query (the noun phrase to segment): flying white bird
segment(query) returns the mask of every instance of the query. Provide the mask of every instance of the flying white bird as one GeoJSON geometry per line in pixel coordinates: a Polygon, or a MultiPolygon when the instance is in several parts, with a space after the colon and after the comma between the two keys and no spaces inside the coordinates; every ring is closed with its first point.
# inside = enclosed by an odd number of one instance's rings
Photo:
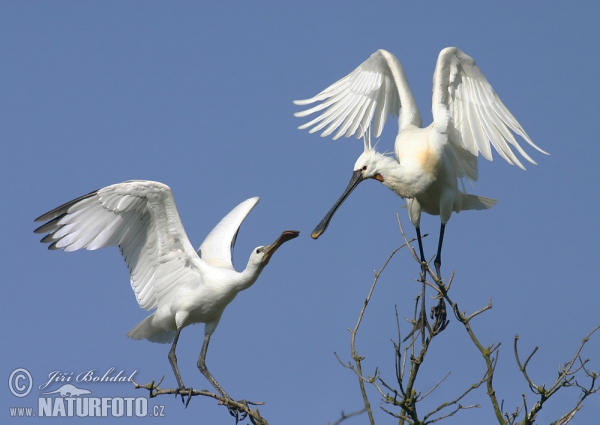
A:
{"type": "Polygon", "coordinates": [[[240,225],[259,200],[257,196],[241,203],[222,219],[206,238],[197,252],[193,249],[180,220],[170,187],[158,182],[148,181],[127,181],[100,189],[66,203],[39,217],[35,221],[49,221],[37,229],[35,233],[49,233],[40,242],[50,243],[49,249],[72,251],[84,248],[89,250],[118,245],[129,269],[131,285],[141,308],[155,311],[131,330],[126,336],[135,339],[147,339],[153,342],[164,343],[173,342],[168,357],[181,391],[185,389],[177,364],[175,352],[180,333],[183,328],[194,323],[205,323],[205,336],[197,366],[200,371],[223,397],[230,398],[206,367],[205,358],[211,335],[215,330],[225,308],[239,292],[252,286],[275,252],[283,243],[298,236],[300,232],[287,230],[271,245],[257,247],[252,252],[245,270],[237,273],[232,264],[232,251],[240,225]]]}
{"type": "Polygon", "coordinates": [[[432,105],[433,123],[422,129],[421,118],[401,64],[395,56],[384,50],[378,50],[352,72],[310,99],[293,102],[298,105],[318,104],[312,108],[296,113],[296,117],[304,117],[319,111],[318,117],[298,128],[311,128],[310,133],[324,129],[322,137],[335,133],[334,140],[342,136],[364,137],[364,151],[356,162],[350,183],[340,198],[311,234],[315,240],[324,232],[336,210],[361,181],[370,178],[378,180],[406,200],[409,216],[417,232],[421,261],[425,264],[420,229],[421,212],[440,216],[441,224],[437,255],[434,262],[439,277],[441,262],[441,252],[445,226],[453,211],[489,209],[497,200],[467,194],[458,188],[458,180],[464,178],[475,182],[478,177],[477,158],[480,152],[485,159],[492,160],[491,145],[509,163],[525,169],[511,148],[511,144],[528,162],[536,163],[518,144],[511,130],[540,152],[547,153],[537,147],[501,101],[471,57],[454,47],[448,47],[440,52],[434,73],[432,105]],[[395,159],[375,151],[370,139],[371,131],[379,138],[389,114],[398,117],[399,130],[395,143],[395,159]]]}

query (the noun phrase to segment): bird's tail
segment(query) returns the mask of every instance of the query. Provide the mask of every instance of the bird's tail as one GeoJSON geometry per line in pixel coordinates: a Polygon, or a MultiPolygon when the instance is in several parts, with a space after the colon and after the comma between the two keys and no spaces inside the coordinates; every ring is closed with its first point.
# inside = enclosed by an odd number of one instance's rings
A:
{"type": "Polygon", "coordinates": [[[480,210],[489,209],[497,203],[496,199],[473,195],[463,193],[462,205],[460,210],[480,210]]]}
{"type": "Polygon", "coordinates": [[[128,337],[138,340],[142,339],[146,339],[152,342],[161,343],[170,343],[173,341],[176,331],[159,328],[153,324],[154,315],[150,315],[127,333],[128,337]]]}

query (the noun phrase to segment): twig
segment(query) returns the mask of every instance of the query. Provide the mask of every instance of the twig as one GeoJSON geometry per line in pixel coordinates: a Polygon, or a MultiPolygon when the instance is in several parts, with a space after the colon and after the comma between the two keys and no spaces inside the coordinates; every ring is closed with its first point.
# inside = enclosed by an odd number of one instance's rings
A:
{"type": "MultiPolygon", "coordinates": [[[[470,321],[475,317],[484,312],[492,308],[492,303],[490,298],[488,305],[475,312],[470,315],[460,311],[457,304],[451,300],[448,294],[448,287],[444,284],[442,280],[438,278],[431,268],[428,268],[428,271],[438,288],[441,295],[451,306],[455,316],[465,329],[470,338],[483,357],[486,364],[486,385],[488,397],[490,398],[494,412],[499,424],[505,425],[507,421],[503,418],[503,414],[497,399],[493,385],[493,379],[495,367],[498,359],[497,349],[500,347],[500,342],[495,346],[484,347],[480,342],[470,325],[470,321]],[[496,352],[496,356],[493,357],[494,352],[496,352]]],[[[453,272],[452,278],[455,276],[453,272]]]]}
{"type": "Polygon", "coordinates": [[[514,425],[520,416],[525,418],[518,425],[532,425],[544,402],[563,387],[577,387],[581,392],[576,405],[551,425],[566,425],[583,406],[583,401],[590,395],[600,391],[600,387],[597,383],[600,374],[587,369],[588,360],[581,357],[583,348],[590,338],[600,327],[594,328],[584,339],[572,358],[559,368],[559,376],[549,388],[535,384],[527,372],[528,365],[537,351],[537,346],[522,363],[517,350],[518,334],[515,338],[514,349],[519,369],[523,374],[530,388],[540,399],[529,409],[526,396],[522,394],[522,403],[512,414],[504,413],[504,404],[500,403],[494,389],[494,375],[499,358],[500,342],[484,346],[471,328],[471,320],[492,308],[492,299],[485,306],[469,314],[460,310],[457,303],[450,298],[449,291],[455,276],[454,270],[446,282],[426,263],[421,263],[420,258],[411,245],[416,239],[408,240],[403,230],[399,215],[397,215],[398,224],[404,243],[392,252],[375,276],[367,296],[360,311],[355,327],[349,330],[351,334],[351,354],[353,362],[344,363],[337,357],[343,366],[352,370],[358,377],[361,392],[370,423],[374,425],[373,414],[366,390],[366,383],[373,385],[382,397],[384,403],[399,408],[396,413],[381,405],[382,410],[398,420],[398,424],[427,425],[452,416],[462,410],[479,407],[478,404],[464,405],[460,403],[467,395],[484,384],[496,418],[500,425],[514,425]],[[356,350],[357,333],[380,276],[394,255],[406,245],[414,259],[420,265],[421,271],[418,281],[421,285],[421,293],[416,297],[412,320],[407,318],[413,327],[405,338],[401,340],[399,313],[395,306],[398,343],[393,340],[397,389],[390,385],[381,378],[376,367],[373,377],[363,376],[362,365],[363,358],[356,350]],[[417,411],[417,404],[434,391],[446,380],[448,374],[423,395],[417,389],[415,385],[420,368],[424,361],[433,338],[445,329],[448,323],[445,303],[449,304],[457,320],[464,328],[485,362],[486,367],[483,377],[464,391],[452,401],[445,402],[421,417],[417,411]],[[432,299],[439,299],[438,305],[431,308],[432,327],[425,316],[426,286],[436,291],[432,299]],[[575,374],[582,372],[591,379],[589,385],[583,386],[575,378],[575,374]],[[419,331],[422,338],[417,337],[419,331]]]}
{"type": "MultiPolygon", "coordinates": [[[[356,350],[356,336],[359,328],[362,322],[363,317],[376,285],[381,274],[396,253],[402,248],[409,245],[405,243],[394,249],[379,271],[374,272],[375,276],[367,296],[364,302],[354,329],[350,330],[351,334],[351,356],[355,363],[356,370],[355,371],[359,378],[359,384],[361,393],[363,398],[363,402],[368,415],[371,425],[375,424],[373,414],[364,383],[365,381],[370,382],[374,382],[373,378],[364,378],[362,370],[362,360],[365,358],[360,356],[356,350]]],[[[378,376],[376,371],[375,378],[378,376]]]]}
{"type": "Polygon", "coordinates": [[[149,398],[153,398],[165,394],[188,395],[188,404],[192,396],[203,396],[215,399],[219,402],[218,404],[226,406],[230,414],[236,418],[236,423],[243,420],[248,417],[253,425],[268,425],[267,420],[262,417],[258,409],[251,408],[250,405],[256,406],[266,404],[263,402],[253,402],[244,400],[240,401],[236,401],[206,390],[202,390],[186,389],[182,390],[173,388],[165,389],[158,387],[164,378],[164,375],[157,385],[154,381],[144,385],[137,384],[136,382],[132,381],[136,389],[147,389],[149,392],[149,398]]]}
{"type": "Polygon", "coordinates": [[[341,417],[337,421],[332,424],[334,425],[338,425],[345,420],[349,418],[363,414],[366,410],[366,408],[362,408],[364,409],[347,414],[345,414],[343,410],[341,413],[341,417]]]}
{"type": "Polygon", "coordinates": [[[422,400],[432,393],[436,389],[447,379],[450,374],[450,372],[449,372],[439,381],[427,392],[423,395],[418,398],[417,401],[421,401],[422,400]]]}
{"type": "Polygon", "coordinates": [[[520,336],[516,335],[514,339],[514,350],[515,356],[519,369],[526,380],[531,390],[534,394],[539,396],[538,400],[529,412],[525,409],[525,416],[521,424],[524,425],[530,425],[534,423],[537,415],[549,398],[558,392],[561,388],[572,387],[576,387],[580,389],[581,393],[575,407],[552,424],[559,425],[566,425],[583,406],[583,401],[590,395],[599,391],[600,387],[595,385],[599,374],[588,370],[584,365],[589,361],[581,359],[581,352],[591,336],[600,329],[600,325],[591,330],[582,341],[572,358],[559,369],[558,376],[551,386],[547,390],[544,385],[536,385],[529,376],[526,369],[529,362],[537,350],[536,346],[524,363],[521,363],[518,351],[517,342],[520,336]],[[575,374],[582,370],[591,380],[590,388],[586,388],[575,381],[575,374]],[[578,361],[580,366],[575,366],[578,361]]]}

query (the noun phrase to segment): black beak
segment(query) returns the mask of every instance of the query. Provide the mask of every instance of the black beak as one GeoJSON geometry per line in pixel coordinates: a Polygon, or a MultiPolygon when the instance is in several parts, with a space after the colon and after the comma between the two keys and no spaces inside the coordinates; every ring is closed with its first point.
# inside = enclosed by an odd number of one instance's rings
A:
{"type": "Polygon", "coordinates": [[[313,239],[317,239],[327,228],[331,219],[339,207],[356,187],[358,184],[364,180],[362,173],[362,170],[357,170],[353,172],[352,177],[347,187],[342,195],[326,215],[316,227],[313,231],[311,235],[313,239]]]}
{"type": "Polygon", "coordinates": [[[290,230],[285,230],[275,242],[265,247],[265,256],[263,260],[263,265],[267,265],[271,257],[275,252],[282,244],[299,236],[300,231],[290,230]]]}

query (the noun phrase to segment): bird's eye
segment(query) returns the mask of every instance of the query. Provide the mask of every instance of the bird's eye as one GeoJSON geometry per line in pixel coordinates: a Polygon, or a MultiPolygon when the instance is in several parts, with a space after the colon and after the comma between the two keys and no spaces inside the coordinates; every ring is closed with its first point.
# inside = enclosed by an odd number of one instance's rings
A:
{"type": "Polygon", "coordinates": [[[368,168],[367,167],[366,165],[362,167],[363,172],[364,171],[368,168]]]}
{"type": "Polygon", "coordinates": [[[257,248],[256,250],[256,254],[260,254],[260,248],[257,248]]]}

